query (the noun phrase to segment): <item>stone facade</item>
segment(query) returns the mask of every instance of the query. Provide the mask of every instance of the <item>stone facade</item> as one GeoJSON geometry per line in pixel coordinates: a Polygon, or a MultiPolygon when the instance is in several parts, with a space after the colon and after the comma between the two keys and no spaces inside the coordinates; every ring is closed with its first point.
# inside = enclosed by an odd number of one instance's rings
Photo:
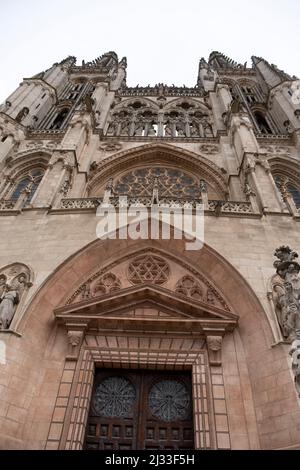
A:
{"type": "Polygon", "coordinates": [[[95,367],[173,370],[190,370],[192,379],[195,447],[201,449],[299,449],[300,408],[298,395],[300,390],[299,353],[300,284],[296,250],[300,248],[300,104],[297,94],[299,82],[262,58],[252,57],[252,68],[237,64],[222,54],[214,51],[207,61],[201,58],[197,83],[193,88],[164,85],[126,87],[126,59],[119,60],[113,51],[90,62],[76,65],[76,58],[70,57],[31,78],[25,79],[0,108],[0,342],[0,443],[1,449],[82,449],[92,390],[95,367]],[[130,206],[179,208],[188,206],[195,212],[197,203],[204,204],[205,244],[201,250],[188,252],[184,239],[98,239],[96,210],[102,203],[111,204],[120,212],[120,198],[125,196],[130,206]]]}

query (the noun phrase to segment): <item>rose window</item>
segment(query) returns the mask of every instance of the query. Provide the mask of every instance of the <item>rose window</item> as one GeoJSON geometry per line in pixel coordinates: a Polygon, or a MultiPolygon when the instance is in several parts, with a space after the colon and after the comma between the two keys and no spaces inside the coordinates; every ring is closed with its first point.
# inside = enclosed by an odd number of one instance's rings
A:
{"type": "Polygon", "coordinates": [[[136,398],[136,392],[134,387],[131,382],[123,377],[114,376],[104,379],[98,386],[94,395],[93,402],[93,407],[97,414],[107,417],[126,417],[132,415],[132,408],[136,398]]]}
{"type": "Polygon", "coordinates": [[[174,380],[163,380],[156,383],[151,389],[149,395],[149,406],[151,411],[154,416],[164,421],[182,420],[188,417],[190,410],[190,396],[187,388],[184,383],[174,380]]]}

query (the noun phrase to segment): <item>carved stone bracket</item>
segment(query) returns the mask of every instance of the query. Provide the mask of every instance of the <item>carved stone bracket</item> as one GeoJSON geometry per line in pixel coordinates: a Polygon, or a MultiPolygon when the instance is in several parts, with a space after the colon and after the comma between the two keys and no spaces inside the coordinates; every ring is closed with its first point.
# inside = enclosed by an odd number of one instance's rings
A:
{"type": "Polygon", "coordinates": [[[88,322],[84,323],[79,322],[79,323],[66,323],[67,330],[68,344],[68,351],[66,359],[73,360],[77,360],[79,355],[80,350],[84,337],[85,332],[88,326],[88,322]]]}
{"type": "Polygon", "coordinates": [[[222,362],[222,336],[210,336],[210,335],[206,337],[207,345],[209,360],[209,364],[213,366],[220,366],[222,362]]]}

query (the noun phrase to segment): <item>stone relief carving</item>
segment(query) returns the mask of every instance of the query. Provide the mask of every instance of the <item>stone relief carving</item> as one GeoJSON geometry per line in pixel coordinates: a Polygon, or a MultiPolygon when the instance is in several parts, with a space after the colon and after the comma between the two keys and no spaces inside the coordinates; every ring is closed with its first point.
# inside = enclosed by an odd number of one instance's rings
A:
{"type": "Polygon", "coordinates": [[[107,152],[116,152],[122,149],[122,144],[118,143],[120,142],[115,142],[111,143],[109,142],[104,142],[99,146],[99,150],[101,150],[107,152]]]}
{"type": "Polygon", "coordinates": [[[217,145],[209,144],[203,144],[199,146],[200,152],[210,154],[214,154],[218,153],[219,149],[217,145]]]}
{"type": "Polygon", "coordinates": [[[30,270],[23,264],[16,263],[0,270],[0,329],[5,330],[9,329],[11,323],[15,314],[18,305],[23,297],[25,290],[32,286],[30,279],[30,270]]]}
{"type": "Polygon", "coordinates": [[[110,272],[104,274],[100,272],[88,280],[78,288],[68,301],[67,304],[75,303],[96,297],[112,293],[121,289],[121,283],[118,277],[114,274],[110,272]]]}
{"type": "MultiPolygon", "coordinates": [[[[157,285],[161,285],[168,281],[171,275],[171,270],[167,261],[157,253],[145,249],[137,256],[128,260],[127,277],[131,284],[139,285],[145,283],[153,283],[157,285]]],[[[186,274],[175,280],[174,291],[178,294],[193,298],[230,312],[231,310],[223,297],[215,288],[208,279],[193,268],[184,263],[182,267],[186,270],[186,274]]],[[[85,280],[67,300],[65,305],[68,305],[98,296],[110,294],[128,286],[128,282],[125,287],[117,275],[113,271],[118,265],[128,259],[127,255],[124,258],[115,260],[113,263],[98,271],[85,280]]],[[[173,262],[178,262],[175,258],[173,262]]]]}
{"type": "Polygon", "coordinates": [[[276,145],[272,146],[273,145],[260,145],[261,150],[265,151],[266,152],[268,157],[271,156],[273,156],[275,154],[280,155],[284,155],[288,157],[292,156],[291,155],[291,151],[290,147],[280,146],[276,145]]]}
{"type": "Polygon", "coordinates": [[[203,298],[203,291],[198,281],[192,277],[187,275],[186,275],[177,282],[175,290],[176,293],[180,294],[193,298],[197,300],[202,300],[203,298]]]}
{"type": "Polygon", "coordinates": [[[205,284],[200,281],[192,276],[188,275],[184,275],[177,283],[175,289],[175,293],[188,297],[213,305],[224,308],[223,302],[220,302],[220,297],[214,288],[209,283],[205,284]]]}
{"type": "Polygon", "coordinates": [[[128,267],[128,277],[129,281],[133,284],[140,284],[149,282],[160,285],[165,283],[168,280],[170,272],[170,268],[165,260],[157,256],[151,255],[145,255],[137,258],[130,263],[128,267]]]}

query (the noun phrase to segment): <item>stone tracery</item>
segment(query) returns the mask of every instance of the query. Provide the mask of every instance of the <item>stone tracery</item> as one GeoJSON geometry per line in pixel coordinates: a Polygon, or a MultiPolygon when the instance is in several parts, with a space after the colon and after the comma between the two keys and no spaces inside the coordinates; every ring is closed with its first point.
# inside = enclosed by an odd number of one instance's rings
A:
{"type": "Polygon", "coordinates": [[[179,137],[199,137],[201,138],[214,136],[210,112],[206,105],[198,101],[187,99],[175,100],[163,107],[158,108],[156,103],[147,100],[126,101],[122,102],[113,108],[107,128],[106,133],[107,136],[125,136],[132,137],[136,136],[179,137]]]}
{"type": "Polygon", "coordinates": [[[200,184],[195,177],[189,175],[183,171],[170,168],[156,167],[152,167],[148,168],[143,168],[134,170],[121,177],[114,185],[114,191],[115,195],[140,196],[151,196],[155,179],[157,178],[158,188],[160,198],[167,197],[180,197],[196,199],[200,199],[201,197],[200,184]]]}
{"type": "Polygon", "coordinates": [[[165,260],[157,256],[151,255],[145,255],[137,258],[130,263],[128,267],[128,277],[129,281],[133,284],[139,284],[143,283],[148,282],[160,285],[164,284],[168,280],[170,272],[170,269],[168,265],[165,260]]]}

